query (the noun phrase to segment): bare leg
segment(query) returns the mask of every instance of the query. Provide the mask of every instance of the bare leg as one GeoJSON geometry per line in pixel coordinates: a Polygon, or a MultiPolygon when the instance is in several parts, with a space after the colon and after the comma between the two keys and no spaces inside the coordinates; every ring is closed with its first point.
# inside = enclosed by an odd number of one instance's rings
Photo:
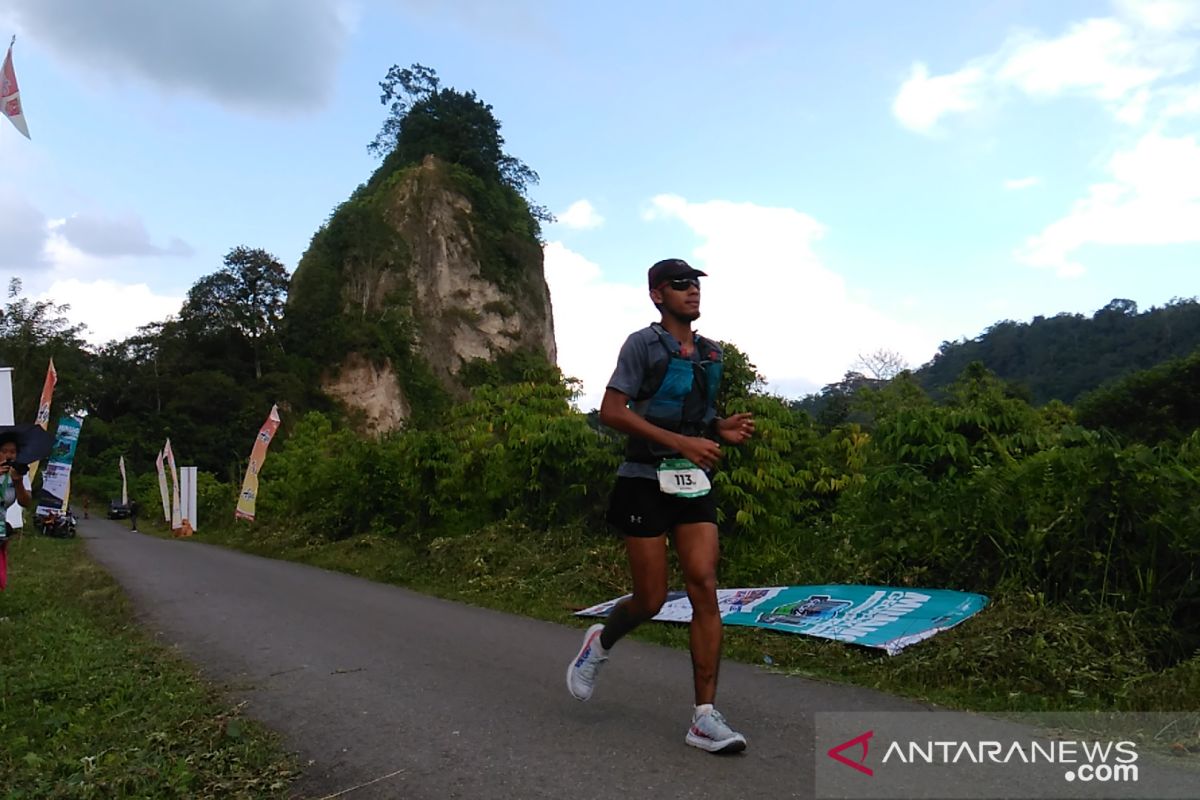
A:
{"type": "Polygon", "coordinates": [[[600,637],[601,645],[606,649],[610,648],[625,635],[658,613],[665,600],[667,592],[667,559],[665,535],[656,537],[625,537],[626,548],[633,582],[632,596],[618,603],[612,610],[606,620],[604,629],[600,637]]]}
{"type": "Polygon", "coordinates": [[[676,526],[674,540],[692,609],[692,620],[690,626],[690,647],[692,659],[695,690],[695,701],[697,705],[713,703],[716,695],[722,640],[722,626],[716,594],[716,571],[719,558],[719,546],[717,526],[711,523],[690,523],[676,526]]]}

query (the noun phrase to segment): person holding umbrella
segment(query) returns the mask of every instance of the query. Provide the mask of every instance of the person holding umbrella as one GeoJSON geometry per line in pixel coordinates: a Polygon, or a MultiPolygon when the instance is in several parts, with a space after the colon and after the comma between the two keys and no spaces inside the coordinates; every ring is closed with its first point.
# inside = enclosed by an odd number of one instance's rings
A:
{"type": "Polygon", "coordinates": [[[33,502],[27,476],[30,463],[42,460],[50,454],[53,443],[48,433],[35,424],[14,426],[0,426],[0,505],[5,513],[4,533],[0,538],[0,591],[7,585],[7,545],[9,537],[13,535],[13,530],[7,521],[7,510],[15,503],[28,508],[33,502]]]}

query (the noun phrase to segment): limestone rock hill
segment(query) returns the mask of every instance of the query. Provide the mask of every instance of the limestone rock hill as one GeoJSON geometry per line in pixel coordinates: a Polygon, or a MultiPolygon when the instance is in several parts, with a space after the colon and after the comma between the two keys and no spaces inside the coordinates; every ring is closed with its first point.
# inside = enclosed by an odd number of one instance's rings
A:
{"type": "Polygon", "coordinates": [[[375,177],[332,214],[328,222],[317,232],[293,275],[285,319],[291,348],[323,365],[318,379],[323,390],[360,415],[363,432],[379,434],[391,431],[440,402],[465,397],[462,368],[476,359],[488,361],[520,353],[537,353],[556,363],[552,311],[536,224],[523,200],[509,188],[485,183],[462,169],[428,157],[420,164],[375,177]]]}

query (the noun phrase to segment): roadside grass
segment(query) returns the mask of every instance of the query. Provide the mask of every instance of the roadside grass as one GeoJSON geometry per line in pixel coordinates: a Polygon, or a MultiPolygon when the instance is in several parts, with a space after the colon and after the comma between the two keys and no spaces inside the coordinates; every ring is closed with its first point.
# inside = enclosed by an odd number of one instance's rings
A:
{"type": "Polygon", "coordinates": [[[283,798],[298,769],[283,753],[275,736],[248,719],[196,676],[195,670],[169,649],[155,643],[135,625],[125,597],[111,577],[87,558],[82,542],[27,536],[10,544],[10,583],[0,597],[0,786],[9,800],[70,798],[283,798]]]}
{"type": "MultiPolygon", "coordinates": [[[[957,627],[893,656],[856,646],[758,629],[726,627],[724,654],[728,658],[811,679],[864,686],[953,709],[993,712],[1091,711],[1200,711],[1200,657],[1158,672],[1148,663],[1137,618],[1117,612],[1083,613],[1024,594],[993,596],[987,608],[957,627]]],[[[310,536],[299,530],[243,523],[206,529],[197,540],[393,583],[440,597],[582,627],[588,622],[572,612],[626,593],[628,582],[623,550],[617,537],[569,527],[543,531],[502,523],[469,533],[407,542],[380,534],[364,534],[336,542],[310,536]]],[[[685,625],[654,624],[642,626],[633,635],[640,639],[686,649],[689,634],[685,625]]],[[[682,579],[672,558],[671,587],[682,587],[682,579]]]]}

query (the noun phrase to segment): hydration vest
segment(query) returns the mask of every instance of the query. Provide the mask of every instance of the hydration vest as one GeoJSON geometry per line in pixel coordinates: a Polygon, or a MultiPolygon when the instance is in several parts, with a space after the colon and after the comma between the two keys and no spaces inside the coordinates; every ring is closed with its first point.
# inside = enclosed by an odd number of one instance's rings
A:
{"type": "MultiPolygon", "coordinates": [[[[702,336],[695,335],[695,344],[700,360],[682,356],[679,343],[659,323],[653,323],[649,329],[667,353],[668,359],[656,364],[654,372],[644,381],[637,397],[631,399],[630,408],[649,422],[665,429],[688,436],[705,436],[716,415],[715,404],[723,369],[721,349],[702,336]]],[[[630,435],[626,449],[626,460],[638,463],[657,463],[665,458],[679,457],[679,453],[642,438],[630,435]]]]}

